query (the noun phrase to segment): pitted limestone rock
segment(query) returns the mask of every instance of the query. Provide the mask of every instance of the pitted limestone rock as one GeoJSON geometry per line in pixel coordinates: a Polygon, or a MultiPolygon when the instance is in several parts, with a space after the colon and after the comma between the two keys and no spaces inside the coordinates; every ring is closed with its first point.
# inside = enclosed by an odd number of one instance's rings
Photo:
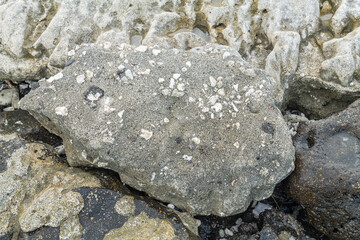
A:
{"type": "Polygon", "coordinates": [[[293,170],[294,151],[289,133],[281,113],[274,104],[272,96],[274,83],[263,71],[250,67],[240,56],[229,47],[216,45],[209,45],[184,52],[176,49],[164,50],[142,46],[135,48],[122,44],[120,52],[113,49],[107,50],[93,44],[92,46],[79,49],[75,57],[75,62],[61,73],[62,78],[57,80],[49,79],[40,82],[40,87],[25,97],[21,102],[21,107],[28,110],[46,127],[63,138],[69,163],[73,166],[95,166],[116,170],[124,182],[165,202],[169,202],[194,214],[214,214],[225,216],[244,211],[252,201],[266,198],[271,195],[274,186],[293,170]],[[77,77],[84,74],[86,78],[80,83],[76,82],[77,77]],[[89,95],[89,89],[98,89],[98,94],[89,95]],[[96,105],[89,105],[88,99],[96,100],[96,105]]]}

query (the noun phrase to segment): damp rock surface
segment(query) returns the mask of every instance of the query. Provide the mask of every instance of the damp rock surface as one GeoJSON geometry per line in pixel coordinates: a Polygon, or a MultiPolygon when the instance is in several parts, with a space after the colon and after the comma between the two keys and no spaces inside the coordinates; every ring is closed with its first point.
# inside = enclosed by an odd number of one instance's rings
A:
{"type": "Polygon", "coordinates": [[[360,193],[359,183],[360,171],[360,155],[359,151],[360,143],[360,100],[357,100],[344,111],[328,118],[321,120],[304,124],[300,128],[295,140],[296,150],[296,169],[290,178],[290,194],[295,200],[305,207],[311,224],[320,231],[333,238],[340,239],[356,239],[360,237],[359,227],[360,221],[359,203],[360,193]]]}
{"type": "MultiPolygon", "coordinates": [[[[101,178],[93,173],[70,167],[62,163],[52,147],[39,143],[30,143],[18,138],[16,134],[0,134],[0,239],[12,239],[12,236],[19,236],[15,239],[102,239],[113,230],[133,224],[132,218],[136,218],[140,223],[147,222],[154,228],[147,231],[140,226],[131,229],[138,232],[142,229],[152,236],[171,236],[166,239],[197,239],[196,233],[189,233],[177,215],[157,205],[152,205],[140,197],[136,198],[120,187],[121,182],[115,181],[116,188],[112,190],[104,188],[111,185],[112,179],[109,175],[103,175],[107,177],[101,178]]],[[[117,233],[117,237],[123,239],[128,235],[126,231],[117,233]]]]}
{"type": "Polygon", "coordinates": [[[75,56],[75,62],[62,72],[63,77],[58,80],[47,79],[40,82],[40,87],[33,91],[21,101],[21,107],[29,111],[49,130],[63,138],[69,164],[73,166],[93,166],[111,169],[118,172],[123,182],[158,199],[195,214],[213,214],[224,216],[235,214],[246,210],[251,201],[264,199],[271,195],[274,186],[293,170],[294,151],[289,133],[280,111],[275,105],[272,97],[274,82],[261,70],[251,67],[240,56],[229,47],[216,45],[209,45],[186,51],[174,49],[155,52],[156,48],[144,47],[135,49],[127,45],[122,45],[121,51],[107,50],[95,45],[79,49],[75,56]],[[83,74],[87,75],[83,83],[76,83],[76,77],[83,74]],[[57,114],[60,107],[68,114],[57,114]]]}

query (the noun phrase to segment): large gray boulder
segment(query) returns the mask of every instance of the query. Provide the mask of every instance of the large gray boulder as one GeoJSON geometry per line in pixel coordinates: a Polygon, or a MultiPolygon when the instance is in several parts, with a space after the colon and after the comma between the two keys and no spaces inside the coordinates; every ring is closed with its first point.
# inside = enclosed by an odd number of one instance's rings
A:
{"type": "Polygon", "coordinates": [[[224,216],[235,214],[244,211],[252,201],[256,201],[269,197],[275,185],[283,179],[293,170],[294,150],[289,132],[279,109],[274,105],[272,96],[274,81],[261,70],[252,68],[231,48],[218,45],[209,45],[189,51],[180,51],[176,49],[164,50],[142,46],[135,48],[123,44],[119,50],[113,49],[106,50],[96,45],[81,48],[76,54],[74,63],[55,76],[40,82],[40,86],[20,101],[21,108],[28,110],[48,129],[63,138],[69,164],[73,166],[93,166],[111,169],[118,172],[123,182],[162,201],[171,203],[194,214],[213,214],[224,216]]]}

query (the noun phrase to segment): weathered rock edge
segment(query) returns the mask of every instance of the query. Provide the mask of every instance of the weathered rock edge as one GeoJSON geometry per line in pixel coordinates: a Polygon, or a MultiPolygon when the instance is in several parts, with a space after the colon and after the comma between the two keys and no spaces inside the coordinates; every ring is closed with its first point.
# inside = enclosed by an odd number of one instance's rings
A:
{"type": "Polygon", "coordinates": [[[289,132],[279,109],[275,106],[272,98],[274,83],[262,70],[254,69],[241,59],[240,55],[228,47],[212,45],[187,51],[154,49],[143,46],[134,51],[132,47],[123,45],[119,52],[115,49],[106,50],[93,45],[86,48],[81,48],[76,54],[74,63],[52,78],[40,82],[40,87],[25,97],[21,102],[21,107],[31,113],[48,129],[63,138],[69,163],[73,166],[92,166],[108,168],[118,172],[123,182],[156,198],[173,204],[193,214],[228,216],[244,211],[253,200],[257,201],[270,196],[276,184],[285,178],[294,168],[294,150],[289,132]]]}

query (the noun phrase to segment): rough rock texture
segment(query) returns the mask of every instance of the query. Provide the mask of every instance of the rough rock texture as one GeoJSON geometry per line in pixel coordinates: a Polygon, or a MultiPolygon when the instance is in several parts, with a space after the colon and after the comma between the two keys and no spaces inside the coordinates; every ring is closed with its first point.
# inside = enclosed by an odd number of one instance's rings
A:
{"type": "Polygon", "coordinates": [[[360,191],[360,151],[360,100],[356,100],[347,110],[326,119],[306,124],[301,127],[295,141],[296,145],[296,169],[290,178],[290,192],[294,199],[306,208],[309,220],[314,227],[332,237],[338,239],[358,239],[360,236],[360,213],[359,209],[360,191]]]}
{"type": "Polygon", "coordinates": [[[252,201],[266,198],[271,195],[274,186],[292,171],[294,152],[291,139],[281,113],[273,103],[273,82],[263,71],[252,68],[228,47],[212,45],[187,51],[153,49],[142,46],[135,49],[123,44],[123,51],[105,50],[96,46],[91,46],[78,51],[74,63],[56,76],[40,82],[40,87],[25,97],[21,102],[22,108],[27,109],[46,127],[63,138],[69,163],[73,166],[94,166],[108,168],[119,172],[122,181],[163,201],[197,214],[215,214],[223,216],[234,214],[245,210],[252,201]]]}
{"type": "Polygon", "coordinates": [[[359,22],[360,3],[354,0],[330,1],[306,0],[301,1],[291,0],[262,0],[258,1],[248,0],[243,1],[195,0],[190,1],[172,0],[159,1],[155,0],[119,0],[115,1],[99,0],[36,1],[24,0],[7,0],[0,3],[0,80],[7,79],[18,81],[29,79],[33,80],[51,76],[73,62],[72,57],[82,43],[98,43],[108,47],[128,43],[137,46],[141,45],[159,46],[163,48],[172,48],[189,49],[204,45],[208,42],[217,43],[230,46],[253,64],[266,70],[276,80],[276,103],[285,105],[293,99],[298,98],[300,107],[308,110],[313,117],[323,117],[343,109],[360,95],[359,70],[359,22]],[[317,96],[319,88],[323,90],[321,96],[317,96]]]}
{"type": "Polygon", "coordinates": [[[26,111],[22,110],[15,110],[17,111],[0,112],[0,134],[7,134],[16,133],[18,137],[27,141],[32,142],[40,142],[48,144],[54,146],[58,146],[62,144],[61,138],[48,132],[39,122],[26,111]]]}
{"type": "Polygon", "coordinates": [[[254,235],[249,239],[265,239],[263,240],[270,239],[278,240],[285,239],[305,239],[304,229],[302,227],[292,216],[284,213],[277,210],[266,210],[265,212],[260,214],[260,224],[259,224],[262,228],[260,232],[254,235]]]}
{"type": "MultiPolygon", "coordinates": [[[[59,162],[60,160],[55,151],[49,146],[37,143],[27,143],[20,139],[14,134],[0,134],[0,239],[12,239],[12,236],[19,236],[15,239],[101,239],[113,230],[132,223],[131,217],[136,217],[140,221],[155,221],[158,227],[146,232],[157,236],[168,235],[174,237],[170,239],[197,239],[195,235],[189,234],[179,219],[175,214],[156,208],[144,201],[121,192],[115,192],[111,190],[98,188],[103,187],[102,180],[91,174],[75,168],[70,168],[59,162]]],[[[143,231],[143,227],[134,227],[134,231],[143,231]]],[[[125,239],[125,232],[124,237],[117,235],[120,239],[125,239]]],[[[111,180],[107,177],[107,181],[111,180]]]]}

